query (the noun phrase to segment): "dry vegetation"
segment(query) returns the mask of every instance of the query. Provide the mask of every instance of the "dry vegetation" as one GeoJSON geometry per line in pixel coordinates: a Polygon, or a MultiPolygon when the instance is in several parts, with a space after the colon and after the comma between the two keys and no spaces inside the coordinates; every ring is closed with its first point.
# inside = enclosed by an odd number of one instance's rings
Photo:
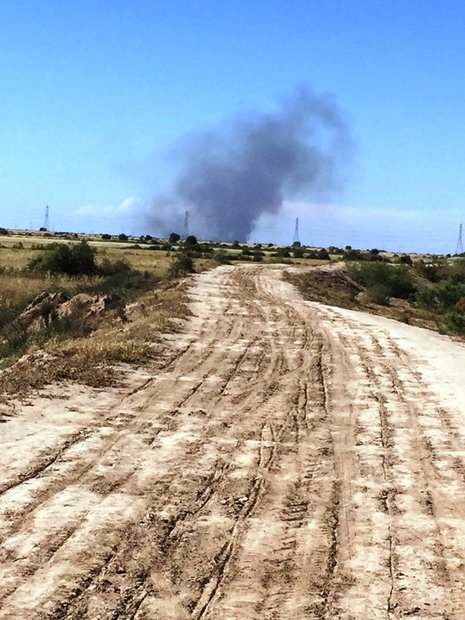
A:
{"type": "MultiPolygon", "coordinates": [[[[126,244],[95,243],[97,264],[114,264],[123,259],[128,265],[128,270],[107,276],[95,275],[72,277],[65,274],[34,272],[27,266],[45,254],[52,241],[48,239],[20,239],[10,236],[0,238],[0,325],[3,335],[0,340],[0,399],[6,401],[12,394],[23,398],[32,390],[60,380],[74,380],[94,387],[113,385],[123,379],[124,364],[138,364],[159,358],[161,350],[160,334],[179,329],[179,319],[187,316],[186,289],[177,279],[167,277],[175,259],[163,250],[132,249],[126,244]],[[5,337],[8,326],[36,296],[45,291],[51,293],[60,291],[71,297],[79,293],[96,294],[118,294],[126,306],[127,321],[123,321],[114,310],[91,318],[78,314],[52,322],[48,326],[40,319],[27,332],[12,339],[5,337]]],[[[196,269],[207,267],[206,261],[198,260],[196,269]]]]}
{"type": "Polygon", "coordinates": [[[339,307],[365,311],[416,326],[430,329],[462,338],[465,336],[465,261],[461,258],[429,257],[425,259],[419,258],[409,264],[391,263],[385,259],[377,261],[356,260],[329,266],[322,269],[308,269],[304,271],[289,270],[285,277],[299,289],[305,299],[339,307]]]}
{"type": "Polygon", "coordinates": [[[27,396],[31,389],[38,389],[57,381],[72,380],[95,387],[101,387],[119,384],[124,378],[125,364],[138,364],[157,359],[159,363],[169,359],[169,355],[163,348],[160,338],[161,334],[178,330],[177,320],[186,317],[189,313],[186,303],[186,287],[169,283],[161,283],[157,289],[146,293],[139,298],[139,303],[144,305],[145,311],[142,315],[137,307],[127,323],[123,323],[114,315],[102,317],[88,335],[55,334],[40,346],[32,339],[23,356],[0,374],[0,391],[4,399],[12,395],[27,396]]]}

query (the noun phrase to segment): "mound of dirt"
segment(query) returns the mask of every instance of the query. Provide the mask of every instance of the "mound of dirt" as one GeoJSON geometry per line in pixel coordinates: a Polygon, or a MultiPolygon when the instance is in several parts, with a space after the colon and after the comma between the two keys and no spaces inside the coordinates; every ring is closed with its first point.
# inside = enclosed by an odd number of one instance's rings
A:
{"type": "Polygon", "coordinates": [[[359,305],[355,299],[365,289],[352,279],[348,275],[343,269],[317,268],[304,271],[300,270],[297,272],[289,270],[286,274],[287,279],[298,288],[306,300],[347,308],[355,308],[359,305]]]}

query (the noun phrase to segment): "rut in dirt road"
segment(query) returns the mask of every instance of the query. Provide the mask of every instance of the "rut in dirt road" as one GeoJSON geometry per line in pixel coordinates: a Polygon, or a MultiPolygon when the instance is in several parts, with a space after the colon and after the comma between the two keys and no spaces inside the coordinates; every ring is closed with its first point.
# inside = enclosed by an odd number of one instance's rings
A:
{"type": "Polygon", "coordinates": [[[224,267],[196,276],[192,292],[193,315],[177,343],[178,354],[166,369],[140,379],[139,388],[127,393],[97,394],[74,393],[45,410],[26,407],[0,427],[5,448],[0,461],[0,619],[211,619],[334,619],[381,620],[406,617],[457,620],[465,618],[465,430],[460,403],[447,370],[429,359],[433,355],[450,355],[456,365],[465,363],[465,348],[433,334],[376,317],[307,303],[281,277],[283,268],[262,266],[224,267]]]}

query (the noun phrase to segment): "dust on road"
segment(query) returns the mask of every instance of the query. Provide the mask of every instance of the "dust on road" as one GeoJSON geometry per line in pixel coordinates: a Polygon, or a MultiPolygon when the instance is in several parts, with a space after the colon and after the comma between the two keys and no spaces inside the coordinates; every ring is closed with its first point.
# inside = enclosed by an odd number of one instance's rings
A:
{"type": "Polygon", "coordinates": [[[463,422],[465,347],[436,334],[376,317],[302,301],[291,285],[281,280],[282,268],[265,266],[225,266],[197,276],[192,292],[194,316],[187,322],[184,336],[176,338],[177,356],[163,372],[134,374],[132,389],[102,391],[60,386],[54,399],[40,398],[0,426],[0,619],[216,619],[311,619],[372,620],[408,617],[457,620],[465,618],[465,426],[463,422]]]}

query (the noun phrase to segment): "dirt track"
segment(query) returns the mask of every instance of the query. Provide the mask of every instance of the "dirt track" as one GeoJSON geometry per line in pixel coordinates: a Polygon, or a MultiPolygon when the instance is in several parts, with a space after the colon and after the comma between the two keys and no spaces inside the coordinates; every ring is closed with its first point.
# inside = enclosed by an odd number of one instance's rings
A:
{"type": "Polygon", "coordinates": [[[152,377],[135,375],[135,390],[98,392],[61,388],[61,399],[39,399],[0,426],[3,448],[0,458],[0,619],[64,619],[311,619],[372,620],[404,617],[457,620],[465,619],[465,425],[463,421],[465,348],[437,335],[376,317],[303,302],[291,286],[282,281],[280,267],[223,267],[196,277],[192,318],[176,344],[180,353],[164,371],[152,377]]]}

